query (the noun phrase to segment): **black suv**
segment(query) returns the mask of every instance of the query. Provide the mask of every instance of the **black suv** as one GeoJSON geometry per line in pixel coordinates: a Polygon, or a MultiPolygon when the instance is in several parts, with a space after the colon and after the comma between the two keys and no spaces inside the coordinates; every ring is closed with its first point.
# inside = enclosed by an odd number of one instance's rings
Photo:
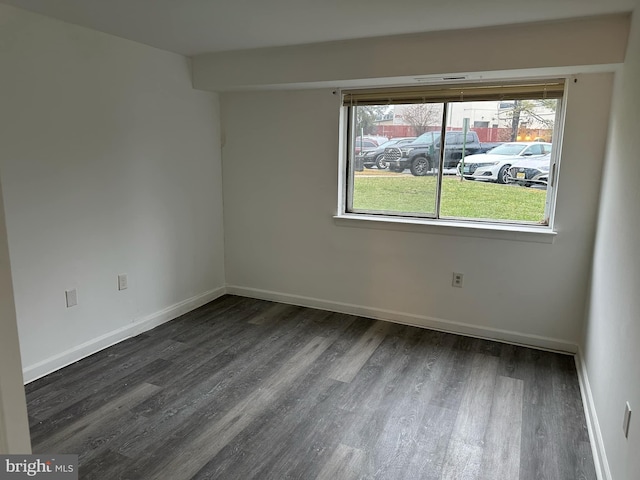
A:
{"type": "MultiPolygon", "coordinates": [[[[419,136],[411,143],[398,147],[393,146],[385,149],[384,158],[388,165],[390,170],[396,172],[401,172],[408,168],[414,176],[423,176],[437,166],[440,148],[441,132],[427,132],[419,136]]],[[[447,131],[445,138],[444,168],[455,168],[462,157],[463,147],[466,155],[481,153],[499,144],[484,144],[480,143],[477,133],[473,131],[467,131],[466,138],[462,131],[447,131]]]]}

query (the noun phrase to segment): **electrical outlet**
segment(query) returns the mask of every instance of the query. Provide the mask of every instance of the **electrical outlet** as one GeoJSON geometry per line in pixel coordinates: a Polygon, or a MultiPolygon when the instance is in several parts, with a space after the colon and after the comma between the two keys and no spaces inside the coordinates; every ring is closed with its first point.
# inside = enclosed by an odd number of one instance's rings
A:
{"type": "Polygon", "coordinates": [[[118,276],[118,290],[124,290],[128,288],[128,281],[127,274],[121,274],[119,275],[118,276]]]}
{"type": "Polygon", "coordinates": [[[631,414],[631,408],[629,402],[626,402],[625,409],[623,424],[623,431],[626,438],[628,438],[630,424],[631,414]]]}
{"type": "Polygon", "coordinates": [[[463,274],[454,272],[453,274],[452,285],[454,287],[462,288],[463,284],[463,274]]]}
{"type": "Polygon", "coordinates": [[[77,290],[75,289],[71,289],[73,290],[67,290],[65,291],[66,303],[67,308],[78,305],[77,294],[77,290]]]}

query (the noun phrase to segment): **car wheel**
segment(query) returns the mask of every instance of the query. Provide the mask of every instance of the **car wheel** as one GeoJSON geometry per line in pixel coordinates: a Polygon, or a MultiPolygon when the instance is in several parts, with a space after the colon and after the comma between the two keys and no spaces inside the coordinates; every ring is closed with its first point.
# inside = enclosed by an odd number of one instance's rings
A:
{"type": "Polygon", "coordinates": [[[417,176],[424,176],[428,173],[431,168],[429,160],[425,157],[418,157],[413,160],[410,169],[412,175],[417,176]]]}
{"type": "Polygon", "coordinates": [[[364,165],[364,167],[368,169],[372,169],[373,167],[373,165],[364,165]]]}
{"type": "Polygon", "coordinates": [[[403,167],[395,166],[389,166],[389,170],[396,173],[401,173],[405,170],[404,169],[403,167]]]}
{"type": "Polygon", "coordinates": [[[508,164],[501,167],[498,173],[496,182],[500,184],[507,184],[508,170],[510,166],[508,164]]]}
{"type": "Polygon", "coordinates": [[[384,154],[380,154],[376,159],[375,165],[376,163],[376,165],[379,170],[385,169],[388,167],[388,163],[384,160],[384,154]]]}

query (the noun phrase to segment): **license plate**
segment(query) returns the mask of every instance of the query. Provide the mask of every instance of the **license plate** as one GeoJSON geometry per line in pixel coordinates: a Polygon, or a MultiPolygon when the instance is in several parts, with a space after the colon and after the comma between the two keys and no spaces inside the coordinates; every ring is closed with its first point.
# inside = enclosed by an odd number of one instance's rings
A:
{"type": "Polygon", "coordinates": [[[471,170],[470,167],[466,166],[464,168],[464,173],[470,173],[471,170]]]}
{"type": "Polygon", "coordinates": [[[517,172],[517,178],[520,179],[524,179],[526,178],[525,173],[526,172],[517,172]]]}

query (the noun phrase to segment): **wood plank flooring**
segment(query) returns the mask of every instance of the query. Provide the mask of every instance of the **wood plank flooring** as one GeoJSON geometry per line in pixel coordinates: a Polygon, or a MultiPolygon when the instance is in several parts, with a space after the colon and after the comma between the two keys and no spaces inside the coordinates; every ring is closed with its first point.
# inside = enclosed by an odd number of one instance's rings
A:
{"type": "Polygon", "coordinates": [[[573,357],[352,316],[227,295],[173,321],[100,352],[26,385],[33,453],[79,453],[81,479],[176,480],[202,479],[407,480],[596,480],[573,357]]]}

